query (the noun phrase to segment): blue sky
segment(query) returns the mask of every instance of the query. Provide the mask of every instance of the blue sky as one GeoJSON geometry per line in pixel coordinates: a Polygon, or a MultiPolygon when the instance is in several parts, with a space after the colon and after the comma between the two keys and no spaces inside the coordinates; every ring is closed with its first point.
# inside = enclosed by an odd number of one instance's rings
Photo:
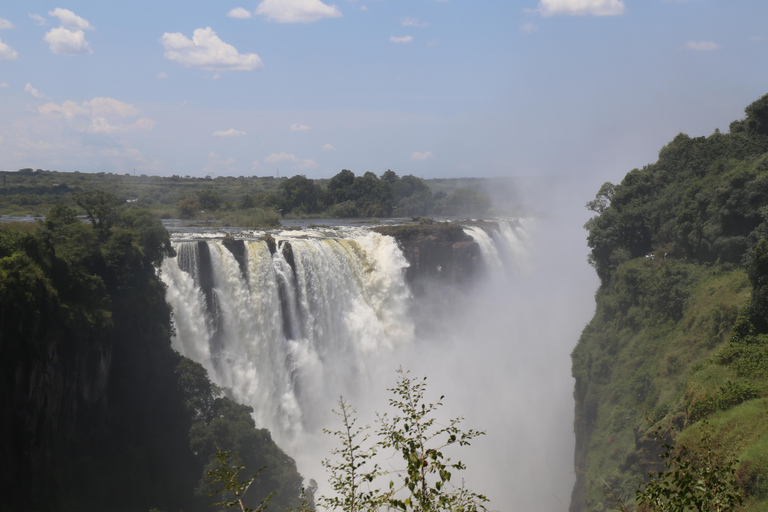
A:
{"type": "Polygon", "coordinates": [[[224,0],[106,2],[89,0],[23,1],[0,5],[0,169],[34,168],[184,176],[263,175],[330,177],[345,167],[357,173],[392,171],[426,177],[568,175],[593,180],[618,180],[628,170],[654,161],[660,147],[679,132],[704,136],[742,116],[744,106],[768,92],[768,3],[763,0],[508,0],[224,0]]]}

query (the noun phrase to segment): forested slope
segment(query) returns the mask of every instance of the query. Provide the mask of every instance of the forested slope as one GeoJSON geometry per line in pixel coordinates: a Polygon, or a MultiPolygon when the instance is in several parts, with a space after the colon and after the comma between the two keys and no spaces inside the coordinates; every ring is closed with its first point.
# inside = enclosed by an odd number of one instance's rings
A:
{"type": "Polygon", "coordinates": [[[597,214],[587,224],[590,260],[601,280],[594,317],[584,330],[572,356],[575,381],[576,480],[570,511],[607,510],[616,497],[632,504],[636,490],[648,472],[665,469],[658,455],[664,450],[649,434],[661,427],[666,439],[679,450],[684,446],[694,458],[712,448],[714,459],[724,464],[736,457],[736,480],[746,496],[747,510],[764,510],[768,505],[768,286],[768,245],[761,241],[768,237],[768,94],[747,107],[745,119],[731,123],[729,134],[716,131],[711,136],[693,138],[680,134],[660,151],[658,162],[629,172],[618,186],[606,182],[588,207],[597,214]]]}
{"type": "Polygon", "coordinates": [[[114,196],[92,190],[77,197],[91,218],[92,225],[75,220],[76,210],[60,205],[51,210],[44,224],[0,225],[0,490],[0,511],[77,510],[146,511],[153,507],[163,510],[209,510],[205,474],[215,457],[217,443],[223,450],[237,450],[250,471],[269,466],[250,498],[257,503],[271,491],[279,491],[273,502],[280,508],[298,504],[301,484],[294,462],[273,443],[268,431],[255,428],[250,408],[230,401],[211,383],[202,367],[178,355],[170,347],[171,318],[164,287],[154,268],[172,250],[166,229],[145,210],[123,210],[114,196]]]}

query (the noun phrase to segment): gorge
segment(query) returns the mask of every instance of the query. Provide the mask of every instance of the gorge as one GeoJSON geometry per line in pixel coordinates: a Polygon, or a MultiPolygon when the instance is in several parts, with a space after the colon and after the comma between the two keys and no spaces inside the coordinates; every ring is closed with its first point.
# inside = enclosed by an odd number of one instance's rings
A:
{"type": "Polygon", "coordinates": [[[305,478],[324,479],[319,463],[327,454],[330,444],[320,430],[334,426],[333,408],[340,394],[357,407],[364,421],[375,426],[375,414],[387,404],[383,397],[398,365],[429,377],[446,400],[450,411],[467,417],[474,427],[488,429],[488,437],[474,444],[468,476],[472,485],[496,502],[525,502],[523,486],[550,487],[549,492],[531,495],[527,510],[547,510],[568,495],[572,479],[568,465],[570,421],[568,378],[554,373],[567,367],[567,358],[548,354],[544,345],[569,341],[567,337],[545,340],[532,322],[539,317],[537,293],[529,293],[534,273],[534,219],[505,221],[398,226],[315,228],[261,232],[207,233],[173,233],[171,240],[177,256],[165,259],[159,271],[173,315],[173,348],[205,366],[212,380],[237,401],[253,407],[257,426],[268,427],[277,443],[293,456],[305,478]],[[526,406],[559,423],[542,427],[517,415],[526,406]],[[519,475],[513,483],[498,478],[500,471],[519,475]],[[557,435],[540,436],[555,429],[557,435]]]}

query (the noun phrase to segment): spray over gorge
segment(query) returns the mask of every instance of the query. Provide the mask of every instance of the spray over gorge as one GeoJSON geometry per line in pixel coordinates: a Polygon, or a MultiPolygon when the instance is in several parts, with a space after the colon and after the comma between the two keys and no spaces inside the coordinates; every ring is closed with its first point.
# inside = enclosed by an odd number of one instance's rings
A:
{"type": "MultiPolygon", "coordinates": [[[[522,502],[515,485],[498,480],[498,472],[518,471],[517,481],[527,485],[526,470],[546,492],[525,504],[527,510],[555,510],[567,497],[571,480],[569,465],[570,441],[569,381],[541,368],[532,376],[526,365],[542,363],[529,353],[535,328],[530,322],[533,304],[521,296],[536,272],[537,233],[540,222],[527,218],[450,226],[450,239],[439,241],[441,230],[402,226],[315,228],[298,231],[242,232],[231,235],[176,233],[172,238],[177,257],[164,260],[159,274],[167,286],[167,299],[173,310],[174,349],[205,366],[214,381],[236,400],[253,407],[257,425],[269,428],[275,440],[295,458],[305,478],[324,479],[319,462],[327,455],[331,441],[320,432],[337,421],[332,413],[340,394],[356,406],[364,422],[375,423],[374,413],[386,403],[384,395],[398,365],[428,377],[438,393],[445,394],[449,412],[466,416],[473,427],[489,429],[489,436],[476,442],[468,477],[496,503],[522,502]],[[539,420],[561,422],[558,435],[536,444],[538,468],[532,470],[528,453],[539,420]],[[522,420],[530,399],[551,403],[535,423],[522,420]],[[535,389],[551,388],[531,394],[532,379],[535,389]]],[[[543,356],[547,349],[540,345],[535,351],[543,356]]]]}

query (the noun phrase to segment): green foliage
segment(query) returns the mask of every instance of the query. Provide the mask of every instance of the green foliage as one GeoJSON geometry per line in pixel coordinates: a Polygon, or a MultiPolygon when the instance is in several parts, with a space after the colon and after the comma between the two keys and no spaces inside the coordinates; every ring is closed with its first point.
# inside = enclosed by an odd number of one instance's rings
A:
{"type": "Polygon", "coordinates": [[[116,196],[107,192],[96,189],[88,189],[75,195],[73,200],[84,210],[86,215],[91,222],[99,238],[103,239],[108,236],[109,230],[119,218],[118,209],[119,203],[116,196]]]}
{"type": "Polygon", "coordinates": [[[743,494],[736,477],[737,461],[729,458],[724,459],[712,450],[711,434],[707,429],[701,442],[703,448],[693,451],[685,446],[676,448],[667,440],[660,427],[657,431],[657,439],[663,450],[660,456],[664,461],[665,470],[648,473],[649,481],[643,484],[635,496],[641,510],[668,512],[730,512],[738,509],[744,499],[743,494]]]}
{"type": "Polygon", "coordinates": [[[190,219],[195,217],[197,213],[201,208],[199,200],[192,196],[186,196],[177,203],[176,207],[180,217],[183,219],[190,219]]]}
{"type": "Polygon", "coordinates": [[[244,503],[244,496],[261,472],[261,470],[252,477],[241,481],[239,474],[246,467],[241,465],[236,454],[218,449],[216,456],[216,466],[208,472],[207,477],[209,482],[217,488],[208,495],[223,494],[224,500],[213,504],[210,506],[221,506],[225,508],[238,508],[243,512],[261,512],[266,510],[268,501],[272,498],[272,494],[263,499],[255,509],[248,506],[244,503]]]}
{"type": "Polygon", "coordinates": [[[747,382],[734,382],[729,380],[713,393],[707,395],[690,404],[688,413],[689,421],[694,422],[704,418],[716,411],[721,410],[725,410],[740,404],[744,401],[759,397],[759,392],[754,386],[747,382]]]}
{"type": "Polygon", "coordinates": [[[441,401],[429,403],[425,400],[426,378],[414,381],[408,373],[400,369],[396,386],[388,390],[395,396],[388,401],[394,411],[393,415],[384,414],[379,416],[378,443],[366,446],[368,440],[367,427],[355,427],[354,411],[341,399],[339,403],[343,427],[340,431],[326,432],[340,439],[342,447],[331,452],[341,460],[325,460],[324,465],[331,474],[330,481],[337,496],[321,499],[321,503],[332,510],[357,511],[394,510],[423,512],[440,510],[462,512],[485,510],[486,497],[452,483],[453,474],[466,468],[461,461],[453,461],[443,453],[451,446],[468,446],[473,439],[485,433],[480,431],[459,429],[462,418],[454,418],[444,425],[435,414],[442,405],[441,401]],[[374,462],[374,458],[383,453],[391,460],[398,456],[402,459],[403,466],[384,471],[374,462]],[[388,488],[383,490],[374,485],[383,478],[389,480],[388,488]]]}
{"type": "Polygon", "coordinates": [[[250,484],[248,498],[241,498],[246,506],[257,507],[268,498],[280,509],[297,507],[300,503],[301,477],[296,470],[295,462],[274,443],[267,429],[257,429],[252,416],[253,411],[251,407],[239,404],[222,395],[222,390],[212,383],[202,365],[182,357],[176,367],[177,385],[183,396],[183,402],[192,420],[189,436],[189,446],[204,469],[201,473],[196,491],[198,495],[208,495],[215,491],[209,473],[221,466],[219,459],[220,452],[237,453],[248,473],[259,471],[260,476],[250,484]]]}
{"type": "Polygon", "coordinates": [[[217,210],[221,207],[222,201],[218,193],[214,191],[211,187],[205,187],[196,191],[196,194],[199,205],[202,210],[211,211],[217,210]]]}
{"type": "Polygon", "coordinates": [[[602,491],[586,484],[603,476],[619,496],[631,492],[632,478],[651,473],[652,481],[636,499],[652,510],[732,510],[735,506],[734,481],[744,482],[746,510],[763,510],[768,503],[760,470],[768,465],[768,443],[759,441],[768,435],[766,401],[768,392],[768,242],[768,153],[768,94],[746,108],[746,119],[731,124],[731,133],[692,138],[680,133],[659,152],[658,162],[629,172],[619,184],[605,183],[587,208],[597,214],[585,224],[591,251],[589,258],[602,282],[596,294],[596,310],[572,354],[576,407],[576,464],[578,469],[572,507],[601,511],[607,504],[602,491]],[[680,450],[663,447],[668,467],[658,466],[658,447],[638,436],[643,420],[642,410],[679,428],[680,450]],[[703,418],[715,426],[716,441],[692,440],[703,418]],[[744,462],[740,466],[727,456],[730,452],[744,462]],[[747,271],[736,270],[742,264],[747,271]]]}
{"type": "Polygon", "coordinates": [[[389,400],[390,405],[397,412],[391,416],[385,414],[380,417],[380,446],[385,449],[392,449],[401,454],[406,467],[390,472],[390,476],[397,476],[401,483],[400,488],[391,479],[390,491],[386,496],[387,504],[397,510],[430,511],[444,510],[457,511],[471,511],[484,510],[485,497],[468,490],[462,486],[458,487],[451,484],[452,473],[466,468],[461,461],[453,462],[442,453],[444,449],[457,442],[458,446],[467,446],[472,439],[484,434],[484,432],[473,430],[462,431],[458,426],[462,418],[451,419],[447,424],[439,423],[434,413],[442,404],[441,399],[433,403],[425,403],[426,378],[416,381],[401,369],[396,387],[389,389],[395,396],[389,400]],[[406,490],[406,496],[401,498],[398,494],[400,489],[406,490]]]}
{"type": "Polygon", "coordinates": [[[363,447],[369,441],[368,426],[358,427],[354,409],[341,398],[338,402],[339,411],[333,411],[342,419],[342,429],[335,431],[324,429],[324,432],[337,438],[341,444],[341,448],[334,448],[331,453],[335,460],[326,459],[321,462],[329,473],[329,483],[336,494],[329,497],[322,496],[318,502],[329,510],[341,510],[348,512],[374,510],[382,500],[376,491],[371,490],[370,485],[380,473],[380,468],[373,461],[377,450],[372,446],[363,447]]]}
{"type": "Polygon", "coordinates": [[[709,137],[691,138],[681,133],[660,151],[658,161],[641,169],[631,170],[618,185],[604,184],[593,201],[586,206],[597,214],[585,224],[591,251],[589,260],[604,283],[623,260],[617,257],[619,251],[626,251],[631,259],[653,253],[707,262],[724,261],[739,263],[744,253],[768,233],[768,227],[763,209],[768,201],[768,146],[765,116],[767,98],[765,96],[746,108],[747,118],[744,125],[728,134],[715,133],[709,137]]]}

